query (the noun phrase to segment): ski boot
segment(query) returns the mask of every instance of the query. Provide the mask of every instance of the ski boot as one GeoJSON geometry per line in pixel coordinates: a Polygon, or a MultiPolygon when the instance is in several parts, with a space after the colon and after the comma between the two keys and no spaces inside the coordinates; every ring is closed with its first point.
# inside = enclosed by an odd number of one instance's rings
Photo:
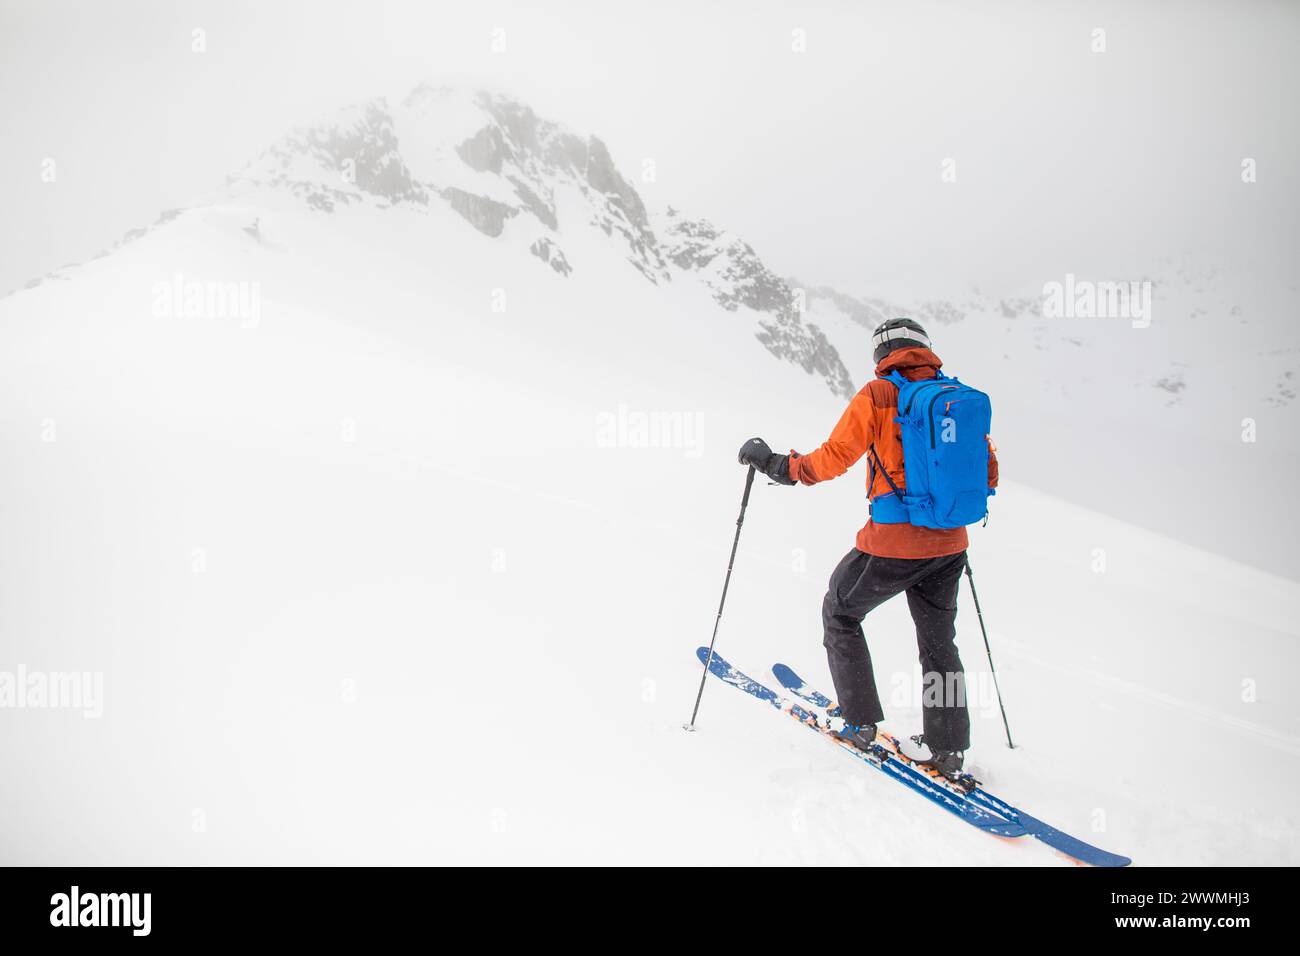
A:
{"type": "Polygon", "coordinates": [[[856,726],[845,721],[843,725],[834,735],[850,744],[861,751],[871,754],[877,734],[877,724],[869,723],[856,726]]]}
{"type": "Polygon", "coordinates": [[[926,744],[923,735],[918,735],[911,738],[914,743],[926,746],[931,756],[913,761],[919,766],[930,769],[954,784],[969,792],[978,785],[978,781],[971,775],[963,771],[964,759],[964,752],[941,750],[926,744]]]}

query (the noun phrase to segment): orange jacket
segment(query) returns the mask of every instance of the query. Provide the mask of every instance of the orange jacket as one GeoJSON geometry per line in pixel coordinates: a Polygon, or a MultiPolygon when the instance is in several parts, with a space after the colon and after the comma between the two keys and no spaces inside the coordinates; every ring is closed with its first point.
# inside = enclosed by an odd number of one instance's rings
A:
{"type": "MultiPolygon", "coordinates": [[[[906,488],[900,427],[896,424],[898,388],[883,378],[873,379],[853,398],[826,442],[806,456],[790,451],[789,476],[806,486],[840,476],[864,456],[873,442],[882,464],[899,488],[906,488]]],[[[969,546],[966,528],[934,529],[905,524],[875,524],[870,521],[858,533],[856,547],[867,554],[895,558],[927,558],[959,553],[969,546]]],[[[942,362],[931,349],[915,347],[898,350],[886,356],[875,369],[878,376],[897,370],[910,381],[934,378],[942,362]]],[[[875,488],[867,486],[868,499],[890,490],[884,475],[875,475],[875,488]]],[[[997,487],[998,467],[993,445],[990,439],[989,485],[997,487]]]]}

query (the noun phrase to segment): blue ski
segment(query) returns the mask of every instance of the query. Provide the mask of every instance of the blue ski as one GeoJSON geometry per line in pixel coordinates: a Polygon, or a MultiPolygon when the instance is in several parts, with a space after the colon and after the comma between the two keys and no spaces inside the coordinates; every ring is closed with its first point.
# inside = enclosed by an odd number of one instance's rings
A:
{"type": "MultiPolygon", "coordinates": [[[[895,758],[886,748],[878,746],[869,755],[846,743],[840,743],[845,751],[879,770],[979,829],[1004,837],[1018,837],[1027,835],[1028,831],[1021,823],[1007,819],[996,811],[973,802],[937,783],[926,775],[895,758]]],[[[826,733],[814,714],[795,703],[782,699],[770,689],[737,670],[714,652],[710,661],[708,648],[702,646],[697,652],[700,662],[708,664],[709,672],[721,680],[787,714],[819,733],[826,733]]]]}
{"type": "MultiPolygon", "coordinates": [[[[1062,853],[1082,862],[1101,867],[1122,867],[1132,863],[1130,858],[1108,852],[1069,835],[1014,807],[978,786],[966,795],[967,799],[1022,826],[1025,832],[1062,853]]],[[[834,702],[809,686],[788,666],[779,663],[773,666],[773,672],[782,686],[803,700],[823,709],[830,708],[834,702]]],[[[913,762],[899,752],[893,756],[911,767],[913,762]]]]}
{"type": "MultiPolygon", "coordinates": [[[[833,704],[831,700],[806,684],[791,668],[781,663],[773,665],[773,672],[782,686],[800,698],[813,705],[829,711],[833,704]]],[[[832,711],[829,716],[837,716],[832,711]]]]}

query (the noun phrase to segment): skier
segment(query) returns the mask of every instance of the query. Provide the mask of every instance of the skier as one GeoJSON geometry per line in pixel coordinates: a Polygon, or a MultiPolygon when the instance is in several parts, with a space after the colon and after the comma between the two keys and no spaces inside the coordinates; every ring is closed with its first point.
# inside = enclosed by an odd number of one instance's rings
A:
{"type": "MultiPolygon", "coordinates": [[[[834,571],[823,604],[824,645],[844,724],[837,733],[857,748],[869,750],[884,716],[861,623],[867,614],[888,599],[905,592],[916,629],[923,676],[923,740],[931,753],[923,762],[951,779],[960,777],[970,740],[963,667],[954,641],[958,584],[966,563],[967,533],[965,527],[931,527],[916,525],[886,510],[898,508],[906,487],[903,446],[898,423],[900,386],[885,377],[898,372],[909,382],[936,379],[942,364],[921,324],[907,317],[884,321],[872,334],[877,376],[854,397],[824,445],[809,454],[777,454],[759,437],[743,444],[738,459],[782,485],[813,484],[841,476],[866,454],[868,458],[867,491],[874,515],[857,534],[856,547],[845,556],[834,571]]],[[[988,489],[996,488],[998,472],[994,446],[986,434],[976,438],[988,447],[988,489]]]]}

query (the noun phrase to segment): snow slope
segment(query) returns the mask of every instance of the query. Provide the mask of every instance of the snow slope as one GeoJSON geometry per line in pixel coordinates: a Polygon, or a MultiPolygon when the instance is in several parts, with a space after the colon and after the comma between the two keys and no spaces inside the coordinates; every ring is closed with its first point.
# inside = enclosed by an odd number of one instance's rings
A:
{"type": "MultiPolygon", "coordinates": [[[[493,238],[448,204],[365,198],[314,209],[294,187],[248,182],[174,215],[105,257],[0,301],[0,577],[0,669],[103,672],[103,716],[66,709],[0,709],[10,786],[0,789],[0,861],[11,863],[462,862],[1069,865],[1045,847],[996,841],[929,806],[769,709],[711,681],[695,735],[682,733],[700,672],[692,653],[711,627],[743,481],[734,449],[754,432],[812,444],[834,423],[843,398],[754,333],[762,311],[718,301],[717,272],[648,282],[633,239],[589,222],[592,198],[578,189],[557,189],[554,240],[573,269],[567,276],[529,248],[541,234],[516,213],[493,238]],[[185,283],[257,282],[257,314],[189,316],[158,306],[176,276],[185,283]]],[[[1055,825],[1144,863],[1298,863],[1294,799],[1300,708],[1284,681],[1297,662],[1300,587],[1007,481],[972,553],[1018,750],[1005,750],[995,706],[979,707],[972,758],[992,789],[1055,825]]],[[[760,679],[780,659],[828,690],[817,616],[826,579],[864,517],[860,471],[815,489],[756,486],[718,645],[731,661],[760,679]]],[[[892,729],[915,733],[914,648],[903,603],[892,601],[869,621],[892,729]]],[[[959,640],[977,692],[987,665],[970,605],[962,605],[959,640]]]]}

